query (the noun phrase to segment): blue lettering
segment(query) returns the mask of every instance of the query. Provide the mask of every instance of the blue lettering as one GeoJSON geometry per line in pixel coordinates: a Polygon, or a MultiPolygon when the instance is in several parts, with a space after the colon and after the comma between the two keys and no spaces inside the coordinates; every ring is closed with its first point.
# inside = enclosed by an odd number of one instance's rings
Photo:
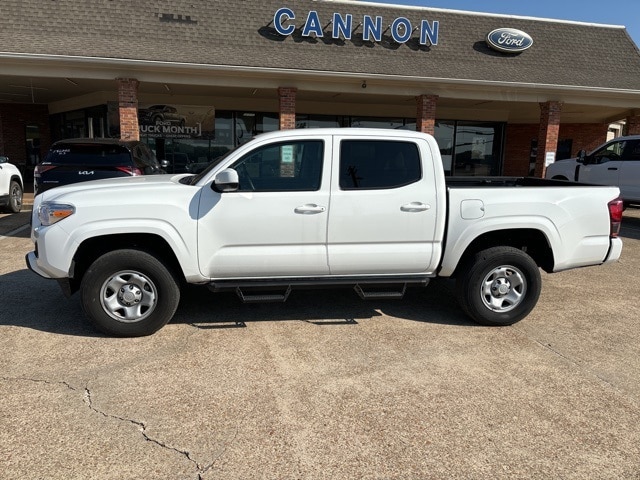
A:
{"type": "MultiPolygon", "coordinates": [[[[438,45],[439,37],[439,21],[422,20],[420,26],[413,29],[411,21],[405,17],[398,17],[383,31],[383,17],[377,16],[363,15],[363,22],[353,27],[353,14],[343,14],[334,12],[330,22],[325,27],[333,24],[331,31],[332,38],[339,39],[351,40],[354,31],[363,26],[362,40],[381,42],[383,34],[389,29],[394,42],[404,44],[410,40],[414,31],[420,29],[419,44],[424,45],[438,45]]],[[[293,34],[297,28],[293,22],[296,18],[294,11],[286,6],[276,11],[273,18],[274,27],[278,34],[285,36],[293,34]]],[[[311,10],[307,15],[301,34],[306,37],[315,36],[324,38],[324,31],[317,11],[311,10]]],[[[502,44],[518,45],[516,40],[504,37],[496,40],[502,44]]]]}
{"type": "Polygon", "coordinates": [[[352,22],[352,14],[347,14],[345,19],[338,13],[334,13],[333,20],[333,24],[332,37],[335,39],[339,39],[341,33],[345,40],[351,40],[352,22]]]}
{"type": "Polygon", "coordinates": [[[432,27],[427,20],[422,20],[421,25],[420,44],[427,45],[427,38],[432,46],[438,45],[439,21],[434,21],[432,27]]]}
{"type": "Polygon", "coordinates": [[[295,29],[295,25],[289,25],[285,27],[282,23],[290,20],[294,20],[295,16],[294,12],[288,8],[279,8],[274,15],[274,26],[277,32],[281,35],[285,36],[289,35],[293,33],[295,29]]]}
{"type": "Polygon", "coordinates": [[[396,18],[391,27],[391,33],[394,40],[399,43],[405,43],[411,38],[412,30],[411,24],[409,20],[403,17],[398,17],[400,18],[396,18]],[[401,35],[400,31],[404,32],[401,35]]]}
{"type": "Polygon", "coordinates": [[[309,36],[313,33],[315,33],[316,37],[323,37],[324,35],[320,24],[320,20],[316,11],[310,11],[308,15],[304,26],[302,32],[302,36],[309,36]]]}
{"type": "Polygon", "coordinates": [[[382,38],[382,17],[378,16],[375,19],[375,24],[371,17],[365,14],[363,22],[363,40],[368,42],[373,34],[374,40],[380,42],[382,38]]]}

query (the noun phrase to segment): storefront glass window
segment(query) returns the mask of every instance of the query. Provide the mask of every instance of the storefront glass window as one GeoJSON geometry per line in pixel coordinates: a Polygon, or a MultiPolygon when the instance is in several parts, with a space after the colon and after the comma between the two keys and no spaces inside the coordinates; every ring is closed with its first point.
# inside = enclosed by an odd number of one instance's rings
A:
{"type": "Polygon", "coordinates": [[[246,143],[256,135],[267,132],[279,130],[279,115],[275,113],[247,112],[236,112],[235,130],[236,146],[246,143]]]}
{"type": "Polygon", "coordinates": [[[434,136],[439,147],[445,173],[445,175],[452,175],[452,164],[455,129],[455,122],[451,121],[436,121],[434,131],[434,136]]]}
{"type": "Polygon", "coordinates": [[[366,117],[351,117],[350,126],[358,128],[379,128],[398,129],[402,129],[405,124],[405,120],[401,118],[366,117]]]}
{"type": "Polygon", "coordinates": [[[296,117],[296,128],[338,128],[342,126],[342,118],[338,116],[324,115],[312,115],[298,114],[296,117]]]}
{"type": "Polygon", "coordinates": [[[487,176],[498,175],[500,171],[500,156],[502,148],[502,124],[483,122],[476,123],[468,122],[457,122],[455,136],[454,166],[453,175],[460,176],[487,176]]]}
{"type": "Polygon", "coordinates": [[[157,135],[142,135],[142,139],[151,147],[159,160],[168,160],[170,165],[167,169],[169,173],[197,173],[201,171],[213,160],[225,154],[237,146],[243,144],[252,139],[255,135],[279,129],[279,115],[275,113],[215,111],[215,115],[213,131],[202,131],[201,138],[173,138],[169,136],[157,135]]]}

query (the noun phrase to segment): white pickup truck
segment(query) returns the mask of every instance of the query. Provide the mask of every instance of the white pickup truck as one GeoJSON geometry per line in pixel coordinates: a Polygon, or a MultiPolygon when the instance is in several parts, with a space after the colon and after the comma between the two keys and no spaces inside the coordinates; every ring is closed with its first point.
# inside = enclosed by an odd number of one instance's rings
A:
{"type": "Polygon", "coordinates": [[[10,163],[8,157],[4,156],[0,156],[0,211],[5,210],[11,213],[19,213],[22,207],[23,195],[23,180],[19,169],[14,165],[10,163]]]}
{"type": "Polygon", "coordinates": [[[553,163],[546,168],[546,178],[600,185],[610,185],[619,187],[625,206],[629,204],[640,204],[640,135],[615,138],[607,142],[588,154],[584,151],[580,151],[578,158],[560,160],[553,163]]]}
{"type": "Polygon", "coordinates": [[[199,175],[180,174],[100,180],[51,189],[35,197],[31,236],[36,248],[25,258],[30,269],[46,278],[57,279],[68,296],[79,289],[84,312],[99,330],[115,336],[140,336],[154,333],[172,319],[180,299],[180,283],[205,284],[213,291],[234,290],[245,301],[284,301],[293,288],[353,285],[362,298],[400,298],[407,285],[425,285],[435,277],[456,277],[459,303],[464,311],[477,322],[488,325],[509,325],[525,317],[536,305],[541,289],[540,267],[548,273],[618,260],[623,245],[618,236],[623,207],[616,187],[572,185],[550,180],[527,178],[446,178],[437,144],[430,135],[406,131],[361,129],[286,130],[262,135],[218,159],[199,175]]]}

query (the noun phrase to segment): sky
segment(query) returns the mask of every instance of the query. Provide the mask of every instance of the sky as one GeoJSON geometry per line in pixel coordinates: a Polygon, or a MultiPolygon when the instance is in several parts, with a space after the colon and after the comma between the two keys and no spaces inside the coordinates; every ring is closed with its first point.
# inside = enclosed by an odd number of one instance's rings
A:
{"type": "Polygon", "coordinates": [[[626,26],[629,34],[637,45],[640,45],[640,0],[616,0],[608,2],[601,0],[533,0],[529,1],[513,0],[382,0],[365,0],[380,3],[407,5],[491,13],[537,17],[584,22],[626,26]]]}

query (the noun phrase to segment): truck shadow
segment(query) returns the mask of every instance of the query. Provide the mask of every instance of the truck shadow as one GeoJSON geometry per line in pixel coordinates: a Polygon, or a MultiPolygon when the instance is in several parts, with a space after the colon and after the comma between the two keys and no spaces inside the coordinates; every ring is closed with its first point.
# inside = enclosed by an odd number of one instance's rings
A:
{"type": "MultiPolygon", "coordinates": [[[[320,326],[351,327],[369,319],[387,317],[427,323],[461,326],[475,326],[458,307],[451,286],[444,282],[434,282],[426,288],[409,288],[403,300],[361,300],[352,289],[294,290],[286,303],[271,303],[243,304],[233,293],[211,293],[204,287],[189,286],[184,288],[179,306],[171,324],[188,324],[200,329],[238,328],[256,322],[301,321],[320,326]]],[[[0,311],[0,326],[11,326],[68,336],[105,337],[91,326],[85,318],[77,294],[70,299],[65,299],[56,282],[43,279],[25,269],[0,276],[0,288],[2,303],[0,311]]]]}
{"type": "Polygon", "coordinates": [[[414,321],[448,325],[475,326],[458,307],[451,285],[447,282],[434,282],[425,288],[408,288],[403,300],[361,300],[352,289],[294,290],[285,303],[267,303],[243,304],[234,293],[210,293],[203,287],[188,287],[184,290],[180,307],[171,323],[175,324],[186,323],[204,329],[236,328],[243,327],[252,322],[275,321],[302,321],[321,326],[352,326],[366,320],[385,316],[414,321]]]}
{"type": "Polygon", "coordinates": [[[640,240],[640,209],[638,208],[630,207],[625,211],[622,222],[622,226],[620,236],[624,238],[629,238],[637,240],[640,240]]]}
{"type": "Polygon", "coordinates": [[[75,296],[68,300],[63,297],[57,282],[44,279],[25,269],[0,276],[0,293],[1,297],[0,326],[13,326],[64,335],[94,337],[103,336],[92,328],[85,320],[80,305],[79,298],[75,296]]]}

